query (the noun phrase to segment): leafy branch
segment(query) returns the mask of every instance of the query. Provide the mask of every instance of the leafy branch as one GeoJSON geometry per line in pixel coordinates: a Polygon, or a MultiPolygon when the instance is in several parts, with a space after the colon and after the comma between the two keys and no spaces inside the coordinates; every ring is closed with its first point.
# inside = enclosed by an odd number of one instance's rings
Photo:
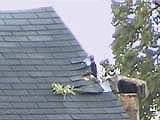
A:
{"type": "Polygon", "coordinates": [[[64,85],[60,83],[56,82],[55,82],[53,83],[52,84],[52,90],[54,94],[57,94],[65,96],[68,94],[70,94],[75,95],[77,90],[78,89],[76,89],[72,86],[68,85],[64,85]]]}
{"type": "MultiPolygon", "coordinates": [[[[147,81],[148,86],[150,93],[147,99],[141,99],[140,102],[140,112],[141,120],[149,120],[153,117],[153,113],[150,110],[152,104],[156,104],[158,109],[159,107],[160,109],[160,96],[159,98],[160,92],[160,55],[160,27],[159,29],[160,23],[160,19],[159,10],[160,4],[152,3],[148,0],[136,0],[136,4],[134,0],[126,0],[122,3],[118,2],[121,0],[113,0],[112,4],[112,8],[113,18],[112,23],[115,28],[115,32],[113,36],[114,40],[112,44],[112,49],[115,56],[115,66],[119,69],[120,73],[121,74],[125,76],[134,77],[147,81]],[[155,100],[157,101],[154,103],[154,99],[155,100]]],[[[155,0],[156,2],[160,3],[159,0],[155,0]]],[[[108,71],[108,69],[105,70],[108,71]]]]}

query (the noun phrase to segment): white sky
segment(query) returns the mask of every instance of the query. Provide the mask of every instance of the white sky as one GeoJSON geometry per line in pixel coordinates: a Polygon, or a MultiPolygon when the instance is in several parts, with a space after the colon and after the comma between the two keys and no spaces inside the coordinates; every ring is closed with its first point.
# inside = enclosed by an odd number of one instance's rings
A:
{"type": "Polygon", "coordinates": [[[110,0],[0,0],[0,9],[3,10],[24,9],[35,8],[49,6],[53,6],[54,8],[57,12],[64,22],[70,29],[85,50],[90,54],[94,55],[97,62],[105,58],[112,58],[111,51],[109,48],[110,43],[111,45],[112,39],[112,35],[114,31],[114,30],[111,24],[111,18],[112,20],[110,5],[110,0]]]}

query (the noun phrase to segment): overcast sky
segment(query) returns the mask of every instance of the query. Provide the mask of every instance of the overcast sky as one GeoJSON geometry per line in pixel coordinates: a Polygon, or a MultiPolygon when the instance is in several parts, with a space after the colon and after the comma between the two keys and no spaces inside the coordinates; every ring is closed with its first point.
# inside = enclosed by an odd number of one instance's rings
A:
{"type": "Polygon", "coordinates": [[[111,55],[111,51],[109,48],[112,41],[112,35],[114,31],[114,30],[111,24],[111,18],[112,20],[110,5],[110,0],[0,0],[0,9],[3,10],[24,9],[35,8],[49,6],[53,6],[66,25],[67,25],[85,50],[90,54],[96,55],[95,56],[97,62],[105,58],[112,58],[111,55]]]}

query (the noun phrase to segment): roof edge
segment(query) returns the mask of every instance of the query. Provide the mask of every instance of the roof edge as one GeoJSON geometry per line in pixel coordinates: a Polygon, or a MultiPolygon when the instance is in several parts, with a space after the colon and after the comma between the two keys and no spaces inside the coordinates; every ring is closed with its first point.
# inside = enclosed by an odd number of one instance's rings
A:
{"type": "Polygon", "coordinates": [[[3,14],[8,13],[17,13],[21,12],[19,13],[32,12],[46,12],[53,11],[51,12],[55,11],[52,6],[47,6],[49,7],[41,7],[37,8],[25,9],[11,10],[0,10],[0,13],[5,13],[3,14]]]}

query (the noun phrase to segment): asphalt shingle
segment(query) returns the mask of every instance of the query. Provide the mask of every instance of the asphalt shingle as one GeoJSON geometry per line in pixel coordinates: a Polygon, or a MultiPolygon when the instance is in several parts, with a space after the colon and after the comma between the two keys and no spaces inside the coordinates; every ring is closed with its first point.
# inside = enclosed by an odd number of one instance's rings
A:
{"type": "Polygon", "coordinates": [[[11,14],[7,13],[9,14],[5,13],[0,13],[0,19],[8,19],[12,18],[11,14]]]}
{"type": "Polygon", "coordinates": [[[103,93],[103,90],[97,82],[93,81],[85,81],[82,79],[82,75],[90,70],[83,61],[87,56],[87,53],[83,50],[70,31],[63,23],[54,10],[50,7],[45,7],[43,8],[27,10],[7,11],[0,11],[0,120],[71,120],[127,120],[128,118],[120,103],[117,99],[111,92],[103,93]],[[80,89],[82,91],[74,95],[68,95],[65,97],[61,95],[56,95],[52,93],[51,86],[52,82],[59,82],[65,85],[72,85],[80,89]]]}
{"type": "Polygon", "coordinates": [[[29,19],[28,22],[29,20],[30,24],[36,25],[37,24],[41,24],[39,25],[46,24],[53,24],[54,23],[52,19],[29,19]]]}
{"type": "Polygon", "coordinates": [[[33,13],[23,13],[15,14],[17,13],[13,13],[10,15],[14,17],[12,18],[19,19],[25,19],[23,18],[30,19],[34,19],[39,17],[35,14],[33,13]]]}
{"type": "MultiPolygon", "coordinates": [[[[27,20],[23,19],[7,19],[9,20],[4,20],[4,23],[7,25],[29,25],[30,24],[27,20]]],[[[1,21],[0,23],[1,25],[1,21]]]]}
{"type": "Polygon", "coordinates": [[[40,18],[57,18],[58,17],[56,13],[52,11],[53,12],[44,12],[36,13],[36,15],[40,18]]]}

